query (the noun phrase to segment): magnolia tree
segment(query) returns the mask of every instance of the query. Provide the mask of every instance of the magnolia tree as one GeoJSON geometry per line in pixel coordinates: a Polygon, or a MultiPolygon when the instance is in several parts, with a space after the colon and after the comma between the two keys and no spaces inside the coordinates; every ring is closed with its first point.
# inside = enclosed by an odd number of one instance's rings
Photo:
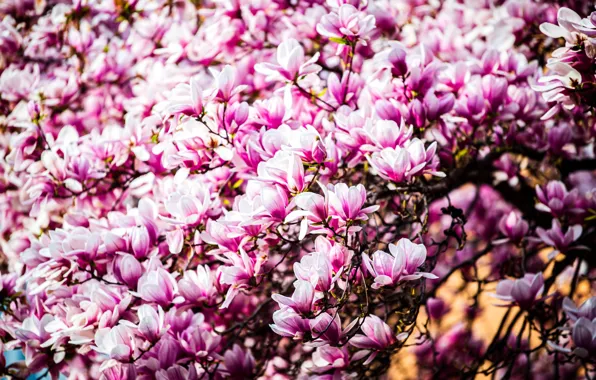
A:
{"type": "Polygon", "coordinates": [[[589,1],[549,2],[529,0],[422,1],[418,0],[3,0],[0,5],[0,345],[4,352],[22,351],[23,361],[0,360],[0,376],[19,380],[31,375],[73,379],[337,379],[386,377],[399,358],[409,357],[418,378],[470,378],[474,377],[552,379],[596,376],[596,298],[590,298],[596,273],[596,110],[596,14],[589,1]]]}

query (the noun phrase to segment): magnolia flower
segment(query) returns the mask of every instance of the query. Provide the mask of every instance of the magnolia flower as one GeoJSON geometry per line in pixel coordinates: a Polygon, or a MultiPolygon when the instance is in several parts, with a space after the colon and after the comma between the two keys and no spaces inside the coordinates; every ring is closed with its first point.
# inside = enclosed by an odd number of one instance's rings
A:
{"type": "Polygon", "coordinates": [[[167,115],[179,113],[191,116],[200,116],[203,111],[203,96],[198,79],[193,76],[188,84],[184,83],[178,84],[171,92],[166,110],[167,115]]]}
{"type": "Polygon", "coordinates": [[[439,298],[429,298],[426,300],[426,304],[429,315],[432,319],[439,320],[446,314],[449,312],[450,308],[443,299],[439,298]]]}
{"type": "Polygon", "coordinates": [[[137,377],[136,365],[132,364],[117,363],[116,364],[104,369],[101,374],[101,380],[135,380],[137,377]]]}
{"type": "Polygon", "coordinates": [[[234,344],[232,348],[226,351],[224,355],[224,359],[222,369],[230,378],[239,379],[249,377],[254,373],[255,365],[255,360],[250,350],[243,350],[238,344],[234,344]]]}
{"type": "Polygon", "coordinates": [[[186,353],[197,359],[207,359],[212,358],[221,340],[222,337],[200,326],[194,326],[182,333],[180,337],[180,344],[186,353]]]}
{"type": "Polygon", "coordinates": [[[86,261],[90,261],[96,258],[101,242],[101,237],[99,234],[90,232],[88,229],[81,227],[77,227],[66,234],[60,245],[50,245],[50,251],[55,258],[62,254],[66,257],[76,257],[81,260],[86,261]]]}
{"type": "Polygon", "coordinates": [[[320,225],[334,221],[330,220],[329,197],[329,192],[326,186],[319,183],[319,187],[323,190],[324,195],[322,195],[310,192],[304,192],[299,194],[294,197],[294,203],[301,210],[295,210],[288,214],[285,221],[290,222],[303,218],[300,227],[299,239],[302,240],[306,235],[309,229],[311,229],[311,233],[323,232],[326,230],[320,225]],[[315,227],[319,224],[319,228],[315,227]]]}
{"type": "Polygon", "coordinates": [[[582,225],[574,225],[569,227],[564,234],[560,223],[557,219],[553,219],[551,229],[547,230],[540,227],[536,227],[536,233],[542,242],[551,247],[556,248],[549,256],[549,258],[553,258],[559,252],[565,253],[582,234],[583,230],[582,225]]]}
{"type": "Polygon", "coordinates": [[[139,226],[133,227],[130,233],[131,248],[133,252],[135,258],[140,259],[147,257],[149,253],[152,243],[150,239],[149,232],[146,226],[139,226]]]}
{"type": "Polygon", "coordinates": [[[138,324],[134,324],[128,321],[123,321],[122,324],[136,329],[141,336],[151,342],[156,342],[166,332],[167,328],[165,324],[165,315],[163,309],[159,305],[156,310],[152,305],[142,305],[137,309],[138,324]]]}
{"type": "Polygon", "coordinates": [[[380,250],[373,253],[372,258],[365,254],[362,255],[366,268],[375,278],[372,287],[376,289],[385,286],[394,285],[398,282],[404,280],[414,280],[423,277],[431,279],[437,278],[433,273],[418,272],[418,268],[423,264],[426,258],[427,251],[425,246],[421,244],[415,244],[407,239],[403,238],[398,241],[397,245],[389,244],[389,253],[380,250]]]}
{"type": "Polygon", "coordinates": [[[515,211],[511,211],[509,214],[503,215],[499,223],[499,228],[502,234],[506,236],[506,239],[498,240],[497,243],[502,243],[510,241],[516,244],[520,243],[527,233],[529,229],[529,224],[523,219],[515,211]]]}
{"type": "Polygon", "coordinates": [[[403,76],[407,73],[408,69],[406,58],[406,54],[405,50],[398,46],[393,46],[387,53],[387,60],[388,66],[391,72],[394,77],[399,77],[403,76]]]}
{"type": "Polygon", "coordinates": [[[363,185],[361,184],[349,187],[343,183],[339,183],[334,186],[330,185],[328,186],[329,206],[333,216],[337,216],[343,221],[368,220],[368,215],[378,210],[380,206],[375,205],[364,208],[362,207],[366,201],[366,191],[363,185]]]}
{"type": "Polygon", "coordinates": [[[239,85],[238,74],[236,69],[230,65],[226,65],[220,72],[210,67],[209,70],[215,79],[215,87],[210,96],[212,99],[223,102],[228,102],[235,96],[246,89],[247,85],[239,85]]]}
{"type": "Polygon", "coordinates": [[[563,309],[569,318],[573,321],[575,321],[580,318],[585,318],[589,320],[592,320],[596,318],[596,297],[592,297],[582,303],[581,307],[576,307],[575,303],[571,299],[567,297],[563,301],[563,309]]]}
{"type": "Polygon", "coordinates": [[[538,301],[544,290],[544,282],[542,273],[533,274],[527,273],[521,279],[511,280],[507,279],[499,282],[494,297],[507,302],[510,304],[515,304],[524,309],[529,309],[538,301]]]}
{"type": "Polygon", "coordinates": [[[576,207],[578,192],[576,188],[571,191],[567,191],[565,184],[559,181],[551,181],[544,187],[536,185],[536,194],[540,202],[535,206],[538,210],[551,213],[554,217],[560,217],[568,213],[577,213],[582,211],[576,207]]]}
{"type": "Polygon", "coordinates": [[[350,363],[348,350],[346,346],[340,347],[333,347],[328,345],[324,345],[317,348],[312,357],[313,367],[311,370],[317,373],[324,373],[330,370],[340,370],[346,368],[350,363]]]}
{"type": "Polygon", "coordinates": [[[568,44],[573,45],[578,42],[578,34],[585,34],[591,37],[596,37],[596,26],[587,18],[583,19],[574,11],[566,7],[562,7],[558,9],[557,19],[558,25],[546,22],[540,25],[540,31],[544,34],[552,38],[564,38],[568,44]]]}
{"type": "Polygon", "coordinates": [[[260,180],[267,182],[275,183],[286,188],[290,192],[295,194],[301,192],[305,187],[305,175],[303,163],[298,155],[282,151],[278,151],[269,161],[259,163],[257,171],[260,180]]]}
{"type": "Polygon", "coordinates": [[[274,312],[272,318],[274,323],[270,324],[270,328],[277,334],[283,336],[292,338],[298,340],[302,339],[305,333],[310,331],[309,320],[301,316],[291,308],[283,308],[274,312]]]}
{"type": "Polygon", "coordinates": [[[31,344],[40,345],[51,338],[50,334],[47,330],[47,326],[55,319],[51,314],[44,314],[42,318],[38,318],[35,314],[24,319],[20,327],[15,330],[16,337],[18,339],[31,344]]]}
{"type": "Polygon", "coordinates": [[[326,252],[315,252],[304,256],[299,263],[294,263],[294,272],[297,278],[304,281],[308,281],[317,291],[329,291],[332,286],[332,269],[330,260],[326,252]]]}
{"type": "Polygon", "coordinates": [[[206,215],[212,205],[211,198],[211,194],[208,187],[203,182],[186,180],[176,187],[176,191],[169,194],[164,204],[166,210],[171,214],[173,218],[161,218],[173,224],[194,226],[200,223],[206,215]]]}
{"type": "Polygon", "coordinates": [[[157,380],[199,380],[195,366],[191,365],[188,369],[181,365],[175,365],[164,369],[159,370],[155,375],[157,380]]]}
{"type": "Polygon", "coordinates": [[[573,353],[582,358],[586,358],[593,357],[596,353],[596,318],[592,320],[582,317],[575,322],[572,331],[572,339],[575,346],[573,353]]]}
{"type": "Polygon", "coordinates": [[[403,147],[406,142],[410,140],[413,134],[413,130],[412,126],[406,127],[405,122],[402,121],[399,125],[393,120],[380,120],[373,122],[368,118],[364,127],[364,131],[368,136],[372,144],[367,144],[362,146],[362,150],[378,151],[387,148],[403,147]]]}
{"type": "Polygon", "coordinates": [[[93,349],[100,353],[107,355],[111,358],[123,362],[129,361],[135,349],[135,343],[131,328],[123,324],[110,328],[106,328],[98,329],[95,335],[95,345],[93,349]]]}
{"type": "MultiPolygon", "coordinates": [[[[311,125],[307,125],[296,129],[292,129],[286,125],[282,125],[277,131],[282,139],[279,144],[281,149],[297,154],[304,162],[318,163],[320,164],[324,162],[327,156],[327,150],[319,131],[311,125]]],[[[266,132],[263,137],[263,141],[268,133],[266,132]]]]}
{"type": "Polygon", "coordinates": [[[154,302],[162,306],[167,306],[171,303],[181,301],[176,296],[178,292],[178,286],[171,273],[162,268],[158,268],[144,274],[138,281],[137,292],[142,299],[148,302],[154,302]]]}
{"type": "Polygon", "coordinates": [[[196,271],[185,271],[182,279],[178,282],[179,292],[185,298],[187,302],[192,303],[210,302],[217,293],[215,286],[215,275],[207,265],[198,265],[196,271]]]}
{"type": "Polygon", "coordinates": [[[114,274],[117,280],[127,285],[132,288],[136,288],[139,279],[140,279],[144,272],[143,268],[141,264],[133,255],[124,253],[116,256],[114,263],[114,274]]]}
{"type": "Polygon", "coordinates": [[[267,80],[274,81],[274,80],[291,82],[296,81],[300,78],[312,73],[316,73],[320,71],[321,67],[315,63],[319,58],[320,53],[318,52],[311,58],[305,62],[305,53],[303,48],[298,41],[292,38],[281,43],[277,49],[277,65],[269,63],[259,63],[254,66],[255,71],[267,76],[267,80]]]}
{"type": "Polygon", "coordinates": [[[356,334],[353,338],[349,340],[349,344],[362,350],[355,355],[354,360],[358,360],[364,357],[368,356],[368,359],[362,364],[366,365],[373,361],[379,351],[386,349],[391,345],[397,341],[396,337],[389,326],[385,322],[375,315],[367,315],[361,327],[361,329],[364,334],[356,334]]]}
{"type": "Polygon", "coordinates": [[[575,108],[576,102],[573,92],[581,87],[583,81],[582,74],[576,68],[565,62],[556,61],[550,62],[546,65],[550,69],[551,75],[544,76],[538,79],[538,84],[532,85],[532,89],[536,91],[541,92],[543,97],[546,102],[557,102],[552,108],[543,115],[542,119],[545,120],[555,115],[558,110],[562,107],[569,110],[575,108]]]}
{"type": "Polygon", "coordinates": [[[294,292],[290,298],[279,294],[273,294],[272,299],[282,306],[286,306],[291,308],[300,314],[307,315],[311,313],[314,299],[314,288],[309,281],[301,280],[297,280],[294,284],[295,288],[294,292]]]}
{"type": "Polygon", "coordinates": [[[342,268],[349,263],[353,253],[346,247],[340,243],[332,241],[322,236],[320,236],[315,239],[315,251],[325,253],[329,261],[333,273],[337,273],[341,272],[342,268]]]}
{"type": "Polygon", "coordinates": [[[184,232],[180,227],[175,229],[167,232],[166,235],[166,242],[168,246],[170,253],[175,254],[179,254],[182,250],[184,246],[184,232]]]}
{"type": "Polygon", "coordinates": [[[310,320],[310,327],[313,340],[312,345],[317,346],[325,344],[337,345],[344,334],[341,327],[342,327],[339,314],[332,311],[333,314],[325,312],[320,313],[316,318],[310,320]]]}
{"type": "Polygon", "coordinates": [[[436,142],[434,142],[425,150],[421,140],[415,138],[407,143],[405,147],[386,148],[373,154],[367,158],[371,165],[378,173],[381,177],[398,183],[411,180],[414,176],[428,173],[443,178],[445,174],[436,170],[438,163],[438,159],[435,155],[436,149],[436,142]]]}
{"type": "Polygon", "coordinates": [[[244,249],[240,248],[240,257],[236,254],[228,255],[232,262],[232,266],[227,266],[221,269],[220,283],[226,285],[230,285],[227,292],[225,301],[220,308],[227,308],[235,297],[239,294],[240,290],[248,288],[251,286],[250,282],[259,271],[262,263],[262,258],[251,258],[244,249]]]}
{"type": "Polygon", "coordinates": [[[317,32],[323,36],[332,39],[340,40],[345,39],[350,42],[354,42],[359,40],[366,44],[365,40],[375,27],[375,17],[372,15],[366,15],[351,4],[342,4],[336,12],[332,12],[324,16],[316,27],[317,32]]]}
{"type": "Polygon", "coordinates": [[[288,198],[287,191],[276,185],[265,186],[260,189],[261,194],[260,198],[262,206],[264,207],[269,218],[274,221],[283,221],[290,212],[293,207],[288,198]]]}

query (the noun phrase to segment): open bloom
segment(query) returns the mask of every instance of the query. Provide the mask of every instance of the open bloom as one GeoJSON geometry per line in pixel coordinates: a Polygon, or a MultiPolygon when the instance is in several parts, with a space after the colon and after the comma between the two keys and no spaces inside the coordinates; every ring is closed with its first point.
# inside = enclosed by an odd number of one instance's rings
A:
{"type": "Polygon", "coordinates": [[[399,126],[394,120],[378,120],[374,123],[368,118],[364,127],[364,131],[372,144],[363,145],[362,148],[373,152],[388,148],[403,147],[411,138],[413,134],[413,126],[406,126],[405,122],[402,120],[399,126]]]}
{"type": "Polygon", "coordinates": [[[148,272],[141,277],[138,282],[138,293],[142,299],[148,302],[154,302],[162,306],[166,306],[173,302],[178,292],[178,286],[171,273],[162,268],[158,268],[158,269],[148,272]]]}
{"type": "Polygon", "coordinates": [[[308,320],[297,313],[291,308],[283,308],[274,312],[272,318],[274,323],[270,324],[270,328],[277,334],[282,336],[289,337],[297,340],[302,339],[305,333],[310,331],[310,328],[308,320]]]}
{"type": "Polygon", "coordinates": [[[572,329],[572,339],[575,346],[573,353],[578,356],[584,358],[593,357],[596,353],[596,318],[592,320],[582,317],[577,320],[572,329]]]}
{"type": "Polygon", "coordinates": [[[267,63],[260,63],[255,65],[254,70],[266,76],[268,80],[276,80],[292,82],[303,76],[320,71],[321,67],[315,63],[319,58],[320,53],[318,52],[311,58],[305,61],[305,54],[304,49],[297,40],[292,38],[281,43],[277,49],[277,64],[267,63]]]}
{"type": "Polygon", "coordinates": [[[588,320],[592,320],[596,318],[596,297],[592,297],[587,300],[578,308],[571,299],[567,297],[563,302],[563,308],[568,317],[572,320],[575,321],[580,318],[587,318],[588,320]]]}
{"type": "Polygon", "coordinates": [[[196,271],[186,271],[183,278],[178,283],[180,294],[185,298],[187,302],[192,303],[210,302],[217,293],[215,286],[215,275],[206,264],[205,266],[198,265],[196,271]]]}
{"type": "Polygon", "coordinates": [[[555,249],[549,256],[551,258],[560,252],[565,253],[582,234],[583,230],[582,225],[574,225],[569,227],[566,232],[563,232],[560,222],[556,219],[553,219],[551,229],[547,230],[540,227],[536,228],[536,233],[542,242],[555,249]]]}
{"type": "Polygon", "coordinates": [[[544,282],[542,273],[534,274],[526,273],[523,278],[512,280],[508,279],[500,281],[497,287],[495,297],[511,304],[515,304],[524,309],[528,309],[532,307],[543,292],[544,288],[544,282]]]}
{"type": "Polygon", "coordinates": [[[364,350],[357,353],[357,358],[362,358],[370,354],[371,354],[363,365],[370,363],[377,355],[378,351],[383,350],[393,344],[397,340],[390,327],[385,322],[375,315],[367,315],[361,327],[361,329],[364,334],[356,334],[349,342],[349,344],[355,347],[363,349],[364,350]]]}
{"type": "Polygon", "coordinates": [[[260,180],[277,184],[285,188],[292,193],[298,193],[305,189],[305,173],[303,164],[299,156],[296,154],[283,151],[278,151],[274,157],[265,162],[259,163],[257,171],[260,180]]]}
{"type": "Polygon", "coordinates": [[[211,68],[209,69],[215,79],[215,87],[210,96],[212,99],[223,102],[228,102],[235,96],[247,88],[247,85],[239,85],[240,81],[238,77],[238,72],[232,65],[226,65],[221,71],[211,68]]]}
{"type": "Polygon", "coordinates": [[[596,37],[596,26],[591,22],[589,18],[582,19],[576,12],[566,7],[562,7],[558,10],[557,19],[558,25],[546,22],[540,25],[540,31],[551,38],[565,38],[566,42],[570,44],[575,44],[577,41],[578,34],[585,34],[592,37],[596,37]]]}
{"type": "Polygon", "coordinates": [[[255,360],[249,349],[245,351],[238,345],[234,343],[232,349],[226,351],[224,355],[223,369],[230,378],[239,379],[249,377],[254,372],[255,366],[255,360]]]}
{"type": "Polygon", "coordinates": [[[185,83],[178,84],[171,92],[166,111],[167,114],[175,114],[179,113],[191,116],[200,116],[203,111],[203,95],[197,78],[191,78],[189,84],[185,83]]]}
{"type": "Polygon", "coordinates": [[[98,352],[108,355],[111,358],[123,362],[125,362],[129,360],[134,352],[135,346],[133,335],[130,327],[123,325],[119,325],[112,328],[104,328],[97,331],[95,335],[95,345],[94,349],[98,352]]]}
{"type": "Polygon", "coordinates": [[[372,15],[367,15],[359,10],[351,4],[344,4],[339,7],[338,12],[332,12],[324,16],[316,27],[317,32],[326,37],[332,39],[345,39],[351,42],[359,40],[365,40],[368,36],[375,26],[375,17],[372,15]]]}
{"type": "Polygon", "coordinates": [[[389,253],[379,250],[372,254],[372,261],[367,254],[363,254],[363,261],[367,269],[375,278],[372,287],[376,289],[385,286],[394,285],[401,280],[414,280],[423,277],[432,279],[437,278],[433,273],[418,272],[418,268],[423,264],[426,259],[427,250],[425,246],[421,244],[415,244],[407,239],[403,238],[398,241],[397,245],[389,244],[389,253]]]}
{"type": "Polygon", "coordinates": [[[211,193],[206,185],[197,181],[188,181],[188,180],[177,186],[176,191],[170,194],[164,203],[165,208],[172,216],[172,218],[162,218],[170,223],[177,224],[183,224],[193,226],[201,222],[208,212],[211,205],[211,193]]]}
{"type": "Polygon", "coordinates": [[[424,149],[424,145],[421,140],[415,138],[407,143],[404,147],[386,148],[367,157],[371,165],[381,177],[398,183],[411,180],[414,176],[426,173],[441,177],[445,177],[445,174],[437,170],[438,162],[438,158],[435,156],[437,143],[433,142],[428,148],[424,149]]]}
{"type": "Polygon", "coordinates": [[[341,327],[341,321],[338,313],[334,313],[331,311],[332,314],[325,312],[321,313],[315,318],[310,320],[311,334],[314,340],[313,345],[317,346],[325,344],[337,345],[344,333],[341,327]]]}
{"type": "Polygon", "coordinates": [[[366,191],[363,185],[361,184],[349,187],[343,183],[339,183],[334,186],[329,186],[329,193],[328,191],[330,209],[335,216],[339,217],[342,221],[367,220],[368,218],[368,214],[372,213],[379,209],[380,206],[376,205],[363,208],[364,203],[366,202],[366,191]]]}
{"type": "Polygon", "coordinates": [[[346,346],[340,348],[327,345],[318,347],[312,356],[313,367],[311,370],[317,373],[324,373],[330,370],[340,370],[348,366],[350,362],[349,357],[349,352],[346,346]]]}
{"type": "Polygon", "coordinates": [[[295,283],[295,290],[291,297],[287,297],[279,294],[272,295],[272,298],[281,305],[289,307],[301,314],[308,314],[312,311],[312,307],[314,298],[314,288],[309,281],[297,280],[295,283]]]}
{"type": "Polygon", "coordinates": [[[576,203],[578,198],[578,192],[576,188],[571,191],[567,191],[565,184],[559,181],[551,181],[544,187],[536,186],[536,194],[540,202],[535,206],[538,210],[551,213],[554,217],[560,217],[568,213],[576,213],[582,211],[576,207],[576,203]]]}
{"type": "Polygon", "coordinates": [[[193,326],[182,334],[180,338],[180,343],[183,349],[190,355],[198,359],[203,358],[210,359],[219,345],[221,338],[220,336],[200,326],[193,326]]]}
{"type": "Polygon", "coordinates": [[[156,310],[152,305],[141,305],[137,311],[137,314],[139,321],[137,325],[132,324],[131,322],[123,321],[122,323],[130,327],[136,328],[139,335],[151,342],[156,342],[166,332],[167,328],[165,325],[165,315],[163,309],[159,305],[156,310]]]}
{"type": "Polygon", "coordinates": [[[317,291],[330,291],[332,284],[332,269],[329,257],[326,252],[315,252],[304,256],[299,263],[294,263],[294,273],[298,279],[310,282],[314,286],[317,291]]]}

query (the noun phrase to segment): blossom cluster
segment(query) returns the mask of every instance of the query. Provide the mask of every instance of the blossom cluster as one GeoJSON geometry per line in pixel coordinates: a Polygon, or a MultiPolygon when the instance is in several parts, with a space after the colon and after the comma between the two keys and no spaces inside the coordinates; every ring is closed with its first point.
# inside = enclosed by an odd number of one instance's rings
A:
{"type": "Polygon", "coordinates": [[[4,0],[0,5],[0,341],[2,352],[20,351],[25,359],[11,363],[0,357],[0,376],[18,380],[31,375],[73,379],[312,379],[375,378],[390,376],[392,364],[410,353],[417,362],[415,377],[424,378],[488,375],[532,377],[593,376],[596,366],[596,298],[591,298],[596,270],[596,156],[594,146],[596,131],[596,10],[571,2],[568,7],[535,0],[476,1],[348,0],[101,0],[4,0]],[[494,337],[480,337],[476,328],[493,309],[506,310],[494,337]],[[464,301],[463,306],[448,302],[455,297],[464,301]],[[458,275],[464,286],[451,286],[458,275]],[[452,324],[448,316],[464,315],[452,324]]]}

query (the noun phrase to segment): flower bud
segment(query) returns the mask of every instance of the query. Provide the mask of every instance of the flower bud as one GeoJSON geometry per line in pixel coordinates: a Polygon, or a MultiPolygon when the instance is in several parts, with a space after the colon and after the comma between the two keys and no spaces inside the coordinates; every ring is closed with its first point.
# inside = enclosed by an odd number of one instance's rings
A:
{"type": "Polygon", "coordinates": [[[407,73],[408,69],[406,61],[406,52],[402,49],[398,47],[394,47],[389,53],[388,60],[391,65],[391,71],[393,76],[398,77],[405,75],[407,73]]]}
{"type": "Polygon", "coordinates": [[[129,254],[123,254],[116,257],[114,264],[114,275],[116,276],[117,280],[124,283],[131,288],[136,288],[137,283],[139,279],[143,274],[143,268],[139,261],[133,256],[129,254]]]}
{"type": "Polygon", "coordinates": [[[449,312],[449,308],[441,298],[429,298],[427,301],[427,308],[430,318],[436,320],[440,320],[443,316],[449,312]]]}
{"type": "Polygon", "coordinates": [[[324,162],[327,156],[327,154],[325,146],[321,140],[319,140],[313,145],[312,150],[312,156],[314,160],[316,163],[320,163],[324,162]]]}
{"type": "Polygon", "coordinates": [[[132,229],[131,236],[131,247],[135,257],[140,258],[146,257],[149,251],[150,247],[150,239],[148,231],[145,226],[138,226],[132,229]]]}
{"type": "Polygon", "coordinates": [[[417,128],[423,128],[426,120],[426,111],[421,101],[415,98],[410,104],[410,118],[409,122],[417,128]]]}
{"type": "Polygon", "coordinates": [[[41,111],[39,103],[33,100],[32,100],[28,102],[27,106],[27,110],[32,120],[36,120],[40,117],[41,111]]]}

